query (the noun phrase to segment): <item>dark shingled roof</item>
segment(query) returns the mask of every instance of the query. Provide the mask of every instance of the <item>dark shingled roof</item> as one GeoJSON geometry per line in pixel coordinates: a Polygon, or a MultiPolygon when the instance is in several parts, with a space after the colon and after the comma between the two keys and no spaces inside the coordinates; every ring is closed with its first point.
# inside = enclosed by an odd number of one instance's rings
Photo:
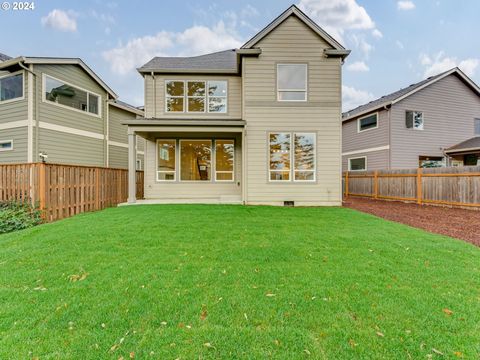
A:
{"type": "Polygon", "coordinates": [[[0,61],[6,61],[11,59],[11,57],[7,55],[0,53],[0,61]]]}
{"type": "Polygon", "coordinates": [[[358,106],[358,107],[343,113],[342,116],[344,119],[348,117],[349,118],[355,117],[358,114],[366,113],[369,109],[374,110],[378,108],[384,104],[388,104],[416,89],[432,81],[448,72],[453,70],[449,70],[442,73],[428,78],[417,83],[412,84],[409,86],[387,95],[381,97],[366,104],[358,106]]]}
{"type": "Polygon", "coordinates": [[[446,148],[446,152],[457,152],[455,151],[461,152],[462,150],[469,149],[480,149],[480,136],[476,136],[453,146],[447,149],[446,148]]]}
{"type": "Polygon", "coordinates": [[[236,49],[222,51],[198,56],[186,57],[155,57],[137,70],[140,72],[160,71],[173,72],[177,70],[203,71],[216,70],[228,72],[237,72],[238,68],[236,49]]]}

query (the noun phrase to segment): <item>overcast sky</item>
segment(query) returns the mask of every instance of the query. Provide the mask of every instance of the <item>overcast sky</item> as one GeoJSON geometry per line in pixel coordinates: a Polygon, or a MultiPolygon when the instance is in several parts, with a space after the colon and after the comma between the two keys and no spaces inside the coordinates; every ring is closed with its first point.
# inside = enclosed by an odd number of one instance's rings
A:
{"type": "MultiPolygon", "coordinates": [[[[240,46],[293,3],[285,0],[152,1],[88,0],[76,1],[36,0],[34,10],[24,11],[0,10],[0,25],[2,30],[0,52],[13,56],[80,57],[112,87],[122,99],[135,105],[143,105],[143,81],[135,69],[155,56],[198,55],[240,46]]],[[[297,0],[296,4],[321,26],[352,52],[344,66],[343,86],[344,110],[348,109],[455,66],[459,67],[476,82],[480,84],[480,20],[480,0],[381,0],[297,0]]]]}

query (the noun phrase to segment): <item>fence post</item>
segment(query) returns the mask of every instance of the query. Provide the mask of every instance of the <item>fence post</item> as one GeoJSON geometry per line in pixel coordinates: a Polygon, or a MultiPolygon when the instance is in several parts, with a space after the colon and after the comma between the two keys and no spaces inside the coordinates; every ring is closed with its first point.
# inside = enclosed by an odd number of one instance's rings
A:
{"type": "Polygon", "coordinates": [[[349,173],[347,170],[345,173],[345,199],[349,198],[348,197],[349,191],[349,179],[348,177],[349,173]]]}
{"type": "Polygon", "coordinates": [[[422,196],[423,198],[422,191],[422,168],[417,168],[417,202],[418,204],[422,204],[422,196]]]}
{"type": "Polygon", "coordinates": [[[100,210],[100,170],[97,166],[97,168],[95,168],[95,208],[96,210],[100,210]]]}
{"type": "Polygon", "coordinates": [[[45,163],[39,163],[38,166],[38,180],[39,204],[39,208],[44,219],[46,218],[46,190],[47,192],[46,183],[46,167],[45,163]]]}
{"type": "Polygon", "coordinates": [[[377,199],[378,197],[378,170],[375,170],[374,173],[374,198],[377,199]]]}

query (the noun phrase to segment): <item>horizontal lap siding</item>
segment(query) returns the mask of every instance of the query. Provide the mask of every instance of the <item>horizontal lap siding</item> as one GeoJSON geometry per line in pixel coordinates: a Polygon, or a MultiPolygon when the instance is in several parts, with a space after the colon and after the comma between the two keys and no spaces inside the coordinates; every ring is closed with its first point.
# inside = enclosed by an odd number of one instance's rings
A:
{"type": "Polygon", "coordinates": [[[48,154],[48,162],[53,163],[96,166],[104,166],[104,142],[103,140],[61,132],[41,128],[39,132],[40,142],[39,151],[48,154]]]}
{"type": "Polygon", "coordinates": [[[109,167],[118,168],[128,168],[128,148],[119,147],[119,146],[110,145],[109,148],[109,167]]]}
{"type": "Polygon", "coordinates": [[[343,171],[348,171],[348,159],[351,158],[367,157],[367,170],[375,170],[386,169],[388,168],[389,152],[388,150],[383,150],[379,151],[375,151],[364,153],[360,153],[352,155],[348,155],[342,156],[342,167],[343,171]]]}
{"type": "Polygon", "coordinates": [[[376,147],[384,146],[389,144],[389,126],[388,111],[384,110],[380,110],[378,113],[378,128],[364,131],[358,133],[358,118],[344,122],[342,126],[342,152],[346,152],[366,149],[376,147]]]}
{"type": "Polygon", "coordinates": [[[392,168],[410,168],[418,166],[418,156],[443,156],[443,150],[474,136],[474,118],[480,118],[480,98],[474,93],[455,75],[451,75],[445,78],[396,104],[392,108],[392,168]],[[405,110],[424,111],[424,131],[419,131],[405,128],[405,110]]]}
{"type": "MultiPolygon", "coordinates": [[[[24,99],[7,102],[0,102],[0,124],[2,124],[14,121],[20,121],[28,119],[28,108],[27,104],[28,94],[28,85],[29,87],[27,76],[24,70],[23,74],[24,82],[24,99]]],[[[0,76],[6,75],[8,73],[2,73],[0,76]]]]}
{"type": "Polygon", "coordinates": [[[136,119],[136,115],[130,112],[126,111],[114,106],[109,106],[109,140],[110,140],[127,144],[128,143],[127,132],[127,126],[122,124],[126,121],[136,119]]]}
{"type": "MultiPolygon", "coordinates": [[[[241,180],[241,138],[238,134],[235,141],[236,146],[235,159],[235,182],[231,183],[199,182],[178,182],[172,183],[156,181],[156,141],[150,140],[146,140],[145,161],[145,199],[186,199],[219,198],[222,196],[237,196],[239,201],[241,197],[241,188],[238,184],[241,180]]],[[[232,134],[215,134],[216,138],[226,137],[231,138],[232,134]]],[[[183,134],[179,138],[186,138],[183,134]]],[[[176,136],[174,134],[169,136],[176,136]]]]}
{"type": "Polygon", "coordinates": [[[146,114],[147,117],[156,117],[158,118],[166,116],[170,118],[183,118],[206,119],[225,118],[238,119],[242,117],[241,110],[241,78],[237,76],[227,76],[207,74],[203,75],[155,75],[155,90],[153,90],[153,81],[150,75],[147,76],[146,87],[146,114]],[[225,80],[228,82],[227,99],[227,113],[182,113],[178,114],[165,112],[165,80],[225,80]],[[156,103],[153,100],[155,95],[156,103]]]}
{"type": "Polygon", "coordinates": [[[300,205],[339,205],[341,201],[341,133],[340,110],[341,67],[339,59],[326,59],[322,52],[328,45],[296,17],[292,16],[256,45],[262,49],[262,54],[257,58],[244,58],[243,81],[245,102],[244,118],[247,122],[247,202],[253,204],[259,203],[268,204],[281,204],[285,201],[294,201],[300,205]],[[291,182],[285,183],[268,183],[268,133],[274,131],[299,132],[317,132],[316,156],[317,160],[316,182],[305,184],[291,182]],[[308,63],[308,103],[284,103],[276,101],[276,64],[283,63],[308,63]]]}
{"type": "Polygon", "coordinates": [[[5,151],[0,151],[0,163],[21,163],[27,161],[27,127],[20,127],[18,128],[8,129],[4,130],[0,130],[0,140],[13,140],[13,150],[5,151]]]}

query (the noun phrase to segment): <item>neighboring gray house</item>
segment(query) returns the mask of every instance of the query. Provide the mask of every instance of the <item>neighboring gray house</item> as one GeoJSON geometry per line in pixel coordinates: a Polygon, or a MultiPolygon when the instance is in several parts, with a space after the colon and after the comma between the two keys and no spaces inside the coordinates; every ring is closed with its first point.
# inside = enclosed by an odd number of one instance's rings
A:
{"type": "Polygon", "coordinates": [[[10,56],[0,53],[0,62],[7,61],[5,60],[10,60],[11,58],[10,56]]]}
{"type": "Polygon", "coordinates": [[[129,202],[135,202],[134,152],[136,135],[146,139],[145,156],[145,202],[171,202],[232,203],[281,205],[341,205],[341,79],[343,59],[350,53],[294,5],[293,5],[240,48],[200,56],[171,58],[167,57],[155,58],[138,69],[145,82],[145,118],[129,121],[129,202]]]}
{"type": "Polygon", "coordinates": [[[382,169],[398,169],[424,167],[476,165],[479,163],[480,145],[477,137],[480,136],[480,88],[459,69],[454,68],[344,113],[342,124],[342,147],[343,169],[354,171],[382,169]]]}
{"type": "MultiPolygon", "coordinates": [[[[117,100],[117,96],[81,59],[75,58],[18,57],[13,59],[3,55],[4,61],[0,62],[0,163],[27,163],[41,161],[40,153],[48,155],[47,162],[83,165],[128,168],[127,128],[121,122],[143,115],[143,111],[117,100]]],[[[137,168],[143,168],[143,141],[138,141],[137,162],[137,168]]]]}

